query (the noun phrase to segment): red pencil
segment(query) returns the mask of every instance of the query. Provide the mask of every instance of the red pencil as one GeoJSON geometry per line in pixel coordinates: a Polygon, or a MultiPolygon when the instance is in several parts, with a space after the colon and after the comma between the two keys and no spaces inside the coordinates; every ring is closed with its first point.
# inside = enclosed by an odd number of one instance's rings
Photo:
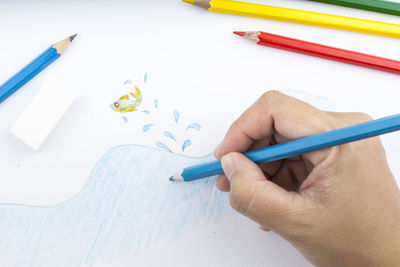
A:
{"type": "Polygon", "coordinates": [[[338,61],[360,66],[393,73],[400,74],[400,61],[393,60],[347,50],[304,41],[286,37],[263,32],[247,31],[249,32],[239,32],[235,31],[234,33],[245,38],[253,41],[260,45],[272,47],[322,58],[338,61]]]}

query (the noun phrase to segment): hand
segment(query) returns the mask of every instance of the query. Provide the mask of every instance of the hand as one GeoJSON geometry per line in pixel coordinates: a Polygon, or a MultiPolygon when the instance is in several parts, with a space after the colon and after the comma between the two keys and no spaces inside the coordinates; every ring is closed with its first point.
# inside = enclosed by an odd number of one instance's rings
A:
{"type": "Polygon", "coordinates": [[[384,150],[378,137],[364,140],[258,166],[240,153],[363,122],[371,119],[368,115],[357,113],[337,113],[321,111],[303,102],[275,91],[270,91],[265,94],[238,119],[230,128],[224,139],[215,152],[216,158],[221,159],[225,174],[218,177],[216,186],[223,191],[230,191],[230,203],[233,208],[255,221],[265,230],[272,230],[290,242],[312,263],[319,266],[400,266],[400,194],[395,180],[387,164],[384,150]]]}

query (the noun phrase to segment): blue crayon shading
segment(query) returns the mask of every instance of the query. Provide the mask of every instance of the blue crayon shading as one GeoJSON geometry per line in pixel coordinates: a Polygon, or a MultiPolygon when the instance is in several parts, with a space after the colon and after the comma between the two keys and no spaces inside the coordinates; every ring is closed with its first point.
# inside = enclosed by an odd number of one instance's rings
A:
{"type": "Polygon", "coordinates": [[[142,112],[148,115],[151,113],[147,110],[143,110],[142,112]]]}
{"type": "Polygon", "coordinates": [[[197,131],[200,131],[201,129],[201,128],[200,124],[196,123],[194,123],[190,124],[189,126],[187,126],[186,130],[193,129],[197,131]]]}
{"type": "Polygon", "coordinates": [[[59,267],[82,266],[125,266],[128,260],[164,242],[176,242],[182,237],[186,237],[198,229],[208,225],[212,226],[224,218],[235,214],[228,204],[229,195],[221,192],[214,186],[216,179],[205,179],[192,184],[177,186],[162,178],[171,174],[181,167],[207,162],[213,159],[212,155],[202,158],[187,157],[157,149],[134,145],[126,145],[114,148],[108,151],[95,166],[88,180],[78,194],[66,201],[54,206],[39,207],[14,204],[0,204],[0,235],[3,241],[0,245],[0,266],[32,267],[55,266],[59,267]]]}
{"type": "Polygon", "coordinates": [[[121,117],[127,124],[128,122],[128,121],[127,117],[123,116],[121,117]]]}
{"type": "Polygon", "coordinates": [[[155,99],[154,102],[154,106],[157,110],[158,108],[158,99],[155,99]]]}
{"type": "Polygon", "coordinates": [[[185,149],[191,145],[192,144],[191,140],[187,139],[183,144],[182,148],[182,152],[186,150],[185,149]]]}
{"type": "Polygon", "coordinates": [[[144,82],[147,83],[148,74],[147,71],[144,75],[144,82]]]}
{"type": "Polygon", "coordinates": [[[129,79],[125,81],[124,84],[131,84],[132,83],[131,79],[129,79]]]}
{"type": "Polygon", "coordinates": [[[169,152],[172,153],[172,151],[168,146],[161,142],[157,141],[156,144],[156,146],[169,152]]]}
{"type": "Polygon", "coordinates": [[[144,124],[142,131],[145,132],[149,131],[152,126],[154,126],[154,124],[146,124],[145,126],[144,124]]]}
{"type": "Polygon", "coordinates": [[[174,113],[174,120],[177,124],[180,116],[180,115],[179,111],[175,110],[174,109],[173,115],[174,113]]]}
{"type": "Polygon", "coordinates": [[[176,143],[176,139],[175,136],[170,132],[166,131],[162,134],[165,134],[163,135],[175,141],[176,143]]]}

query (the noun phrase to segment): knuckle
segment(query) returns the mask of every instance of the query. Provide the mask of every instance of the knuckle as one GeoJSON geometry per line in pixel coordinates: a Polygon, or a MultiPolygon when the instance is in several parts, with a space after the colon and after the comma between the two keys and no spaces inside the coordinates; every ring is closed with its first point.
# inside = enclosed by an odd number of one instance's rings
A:
{"type": "Polygon", "coordinates": [[[371,116],[368,114],[360,112],[356,113],[357,117],[360,121],[358,122],[364,122],[369,121],[373,119],[372,116],[371,116]]]}
{"type": "Polygon", "coordinates": [[[265,92],[261,97],[261,99],[267,103],[273,102],[277,100],[275,99],[281,98],[284,94],[276,90],[272,90],[265,92]]]}
{"type": "Polygon", "coordinates": [[[337,117],[340,119],[343,125],[343,127],[353,125],[357,123],[361,123],[372,120],[373,118],[368,114],[360,112],[349,112],[347,113],[338,113],[337,117]]]}
{"type": "Polygon", "coordinates": [[[260,105],[267,109],[271,112],[269,113],[274,113],[274,111],[278,109],[286,103],[283,103],[288,101],[288,96],[276,90],[272,90],[264,93],[257,102],[257,105],[260,105]]]}

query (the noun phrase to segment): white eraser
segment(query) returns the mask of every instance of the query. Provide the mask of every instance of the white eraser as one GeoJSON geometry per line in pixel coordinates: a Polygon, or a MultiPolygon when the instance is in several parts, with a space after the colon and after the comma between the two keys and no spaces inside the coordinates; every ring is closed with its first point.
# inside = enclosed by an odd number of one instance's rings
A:
{"type": "Polygon", "coordinates": [[[53,81],[48,81],[39,91],[14,124],[11,129],[11,133],[12,133],[28,145],[34,150],[38,150],[74,101],[75,97],[70,93],[62,88],[53,81]]]}

